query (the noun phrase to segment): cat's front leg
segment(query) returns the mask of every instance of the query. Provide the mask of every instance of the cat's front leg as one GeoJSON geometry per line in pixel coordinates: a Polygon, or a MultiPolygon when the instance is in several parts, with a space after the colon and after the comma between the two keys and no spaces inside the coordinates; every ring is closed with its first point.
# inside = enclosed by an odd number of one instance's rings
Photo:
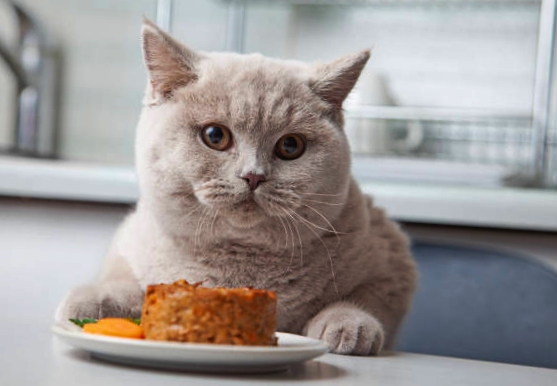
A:
{"type": "Polygon", "coordinates": [[[110,282],[102,282],[98,284],[85,285],[74,288],[61,303],[56,312],[55,319],[57,323],[65,322],[71,318],[81,319],[85,318],[126,317],[139,318],[141,315],[144,293],[136,282],[128,281],[112,281],[110,282]]]}
{"type": "Polygon", "coordinates": [[[338,302],[330,305],[321,310],[318,314],[308,321],[304,330],[305,335],[314,338],[322,340],[328,344],[331,352],[339,354],[362,355],[372,355],[376,354],[381,350],[384,340],[384,333],[382,325],[374,316],[360,308],[352,304],[345,302],[338,302]]]}

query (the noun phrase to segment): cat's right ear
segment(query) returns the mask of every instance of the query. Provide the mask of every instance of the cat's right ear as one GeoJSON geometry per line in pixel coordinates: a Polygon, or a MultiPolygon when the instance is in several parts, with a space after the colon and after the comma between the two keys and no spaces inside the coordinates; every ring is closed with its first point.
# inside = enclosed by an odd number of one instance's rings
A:
{"type": "Polygon", "coordinates": [[[144,18],[142,30],[142,46],[145,64],[148,71],[151,88],[148,92],[152,95],[146,95],[151,104],[170,99],[176,89],[184,86],[197,79],[195,67],[200,58],[197,53],[174,39],[149,20],[144,18]]]}

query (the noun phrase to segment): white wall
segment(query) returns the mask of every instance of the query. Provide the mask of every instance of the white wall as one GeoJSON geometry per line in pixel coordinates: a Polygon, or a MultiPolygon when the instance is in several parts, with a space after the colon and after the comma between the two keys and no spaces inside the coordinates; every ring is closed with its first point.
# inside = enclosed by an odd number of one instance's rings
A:
{"type": "Polygon", "coordinates": [[[270,6],[266,3],[249,7],[247,14],[246,51],[259,51],[268,55],[309,60],[328,60],[340,55],[366,48],[373,48],[373,55],[366,69],[384,74],[396,97],[403,105],[424,106],[530,109],[534,76],[538,17],[538,6],[516,6],[448,5],[439,5],[343,6],[270,6]]]}

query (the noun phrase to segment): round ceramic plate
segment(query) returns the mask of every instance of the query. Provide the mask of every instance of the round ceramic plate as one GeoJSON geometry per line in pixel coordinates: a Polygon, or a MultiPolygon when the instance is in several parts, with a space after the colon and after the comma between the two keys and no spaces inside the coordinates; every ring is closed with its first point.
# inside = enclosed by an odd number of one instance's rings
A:
{"type": "Polygon", "coordinates": [[[193,371],[228,372],[244,373],[249,372],[257,373],[283,370],[289,365],[313,359],[326,353],[328,349],[324,343],[318,340],[287,333],[277,333],[278,346],[241,346],[152,341],[110,337],[85,333],[61,326],[53,326],[52,331],[59,339],[76,348],[87,351],[94,357],[99,359],[122,364],[193,371]]]}

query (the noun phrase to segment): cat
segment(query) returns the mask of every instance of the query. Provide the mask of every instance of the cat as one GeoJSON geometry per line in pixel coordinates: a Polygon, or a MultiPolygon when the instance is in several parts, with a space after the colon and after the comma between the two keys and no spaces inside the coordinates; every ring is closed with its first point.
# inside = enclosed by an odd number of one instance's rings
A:
{"type": "Polygon", "coordinates": [[[369,51],[358,52],[325,64],[313,64],[267,58],[259,54],[211,53],[197,52],[180,43],[146,19],[142,28],[142,43],[148,81],[136,135],[136,165],[141,195],[134,211],[121,224],[108,251],[103,270],[97,282],[73,289],[57,308],[56,319],[60,322],[72,317],[140,316],[144,290],[147,285],[184,279],[210,286],[238,287],[249,286],[277,291],[278,300],[277,330],[305,335],[324,340],[335,354],[372,355],[392,346],[399,326],[409,307],[416,283],[416,272],[406,236],[359,188],[350,173],[350,151],[343,128],[343,102],[355,84],[370,55],[369,51]]]}

